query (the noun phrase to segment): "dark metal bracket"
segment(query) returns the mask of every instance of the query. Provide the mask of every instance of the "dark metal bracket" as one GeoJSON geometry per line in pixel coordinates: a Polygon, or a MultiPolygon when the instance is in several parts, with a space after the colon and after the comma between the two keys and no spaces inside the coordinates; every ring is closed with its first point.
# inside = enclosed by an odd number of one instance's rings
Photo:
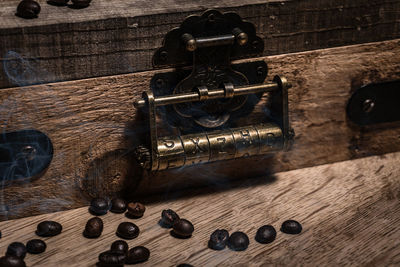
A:
{"type": "Polygon", "coordinates": [[[0,133],[0,174],[1,184],[4,185],[15,182],[25,182],[37,177],[45,171],[51,163],[53,156],[53,146],[51,141],[48,136],[41,132],[36,130],[22,130],[20,131],[0,133]]]}
{"type": "Polygon", "coordinates": [[[400,107],[399,103],[400,95],[400,80],[394,81],[369,84],[360,88],[353,93],[349,100],[346,111],[347,111],[347,115],[352,122],[359,125],[364,126],[388,122],[400,121],[400,107]]]}

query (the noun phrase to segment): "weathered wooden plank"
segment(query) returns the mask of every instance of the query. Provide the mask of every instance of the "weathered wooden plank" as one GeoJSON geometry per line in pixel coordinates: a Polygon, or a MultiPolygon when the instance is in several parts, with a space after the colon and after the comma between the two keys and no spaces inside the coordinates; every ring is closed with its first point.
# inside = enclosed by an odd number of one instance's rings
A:
{"type": "Polygon", "coordinates": [[[4,254],[9,243],[16,241],[24,242],[37,237],[34,232],[38,223],[44,220],[55,220],[63,224],[63,231],[59,236],[44,238],[48,247],[44,254],[26,256],[27,266],[95,266],[99,253],[109,249],[112,242],[118,239],[115,233],[118,224],[124,221],[131,221],[138,225],[141,231],[138,238],[127,242],[130,247],[141,245],[147,246],[151,250],[150,259],[142,266],[173,266],[185,262],[197,266],[397,266],[400,262],[400,250],[398,243],[400,236],[400,207],[399,152],[395,153],[336,163],[282,173],[266,178],[222,185],[204,190],[191,191],[191,197],[187,198],[177,194],[175,200],[166,194],[161,202],[148,202],[144,217],[134,220],[126,218],[123,214],[108,214],[101,217],[104,221],[104,231],[99,239],[86,239],[82,235],[85,223],[91,216],[85,207],[73,210],[4,222],[0,222],[0,229],[3,234],[0,249],[0,255],[4,254]],[[230,233],[243,230],[249,236],[250,244],[246,251],[234,252],[228,249],[216,251],[207,248],[207,242],[210,234],[216,229],[226,228],[230,233]],[[192,237],[184,240],[173,238],[167,229],[163,229],[157,224],[162,210],[170,207],[183,217],[193,222],[195,229],[192,237]],[[266,245],[259,244],[254,239],[257,229],[264,224],[272,224],[278,231],[277,238],[273,243],[266,245]],[[302,223],[303,231],[300,235],[290,236],[279,232],[280,224],[287,219],[295,219],[302,223]]]}
{"type": "MultiPolygon", "coordinates": [[[[358,128],[346,120],[345,108],[352,91],[365,83],[400,79],[400,40],[390,41],[263,58],[270,66],[270,78],[277,74],[286,76],[293,85],[289,92],[290,121],[296,133],[292,151],[250,158],[219,162],[152,174],[143,173],[134,163],[129,151],[147,135],[148,129],[132,105],[149,86],[150,79],[156,71],[26,87],[5,89],[0,91],[0,125],[3,132],[31,128],[42,131],[50,137],[54,145],[54,158],[47,172],[39,179],[23,184],[13,183],[3,188],[1,202],[3,212],[2,220],[77,207],[87,204],[87,196],[112,195],[121,191],[132,198],[159,192],[171,192],[175,189],[190,186],[225,183],[232,179],[261,176],[269,173],[311,166],[400,150],[400,127],[397,123],[371,127],[358,128]]],[[[248,117],[240,123],[246,125],[259,122],[264,117],[265,97],[248,117]]]]}
{"type": "Polygon", "coordinates": [[[285,0],[256,0],[236,1],[230,0],[176,1],[172,0],[152,1],[97,0],[92,2],[89,8],[79,10],[47,5],[45,0],[39,1],[43,7],[39,19],[25,20],[14,15],[18,0],[2,1],[0,28],[0,88],[57,81],[62,81],[141,71],[152,69],[151,60],[154,50],[160,47],[165,34],[173,28],[178,26],[188,15],[201,14],[205,9],[216,8],[222,11],[235,11],[245,19],[257,25],[257,32],[264,41],[265,45],[264,55],[271,55],[400,38],[400,0],[377,0],[373,1],[355,0],[307,0],[303,1],[285,0]]]}

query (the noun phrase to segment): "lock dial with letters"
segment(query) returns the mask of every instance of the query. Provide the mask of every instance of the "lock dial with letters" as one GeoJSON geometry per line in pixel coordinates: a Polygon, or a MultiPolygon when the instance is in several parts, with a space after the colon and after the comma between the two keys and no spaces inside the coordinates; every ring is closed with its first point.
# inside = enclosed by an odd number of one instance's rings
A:
{"type": "Polygon", "coordinates": [[[265,154],[271,152],[289,149],[294,133],[289,124],[288,107],[288,88],[292,87],[285,78],[276,76],[272,82],[264,83],[268,70],[265,61],[253,61],[249,63],[231,64],[232,60],[255,57],[264,50],[263,40],[257,36],[254,25],[244,21],[235,13],[221,13],[215,10],[208,10],[200,16],[190,16],[180,26],[167,34],[162,47],[156,51],[153,60],[154,67],[174,67],[176,71],[157,74],[152,79],[151,90],[143,92],[143,99],[135,102],[135,107],[141,109],[146,113],[149,124],[149,144],[138,146],[135,150],[135,156],[144,169],[155,171],[164,170],[197,164],[265,154]],[[268,111],[264,119],[257,124],[237,126],[238,120],[250,114],[254,107],[265,93],[269,93],[269,102],[268,111]],[[178,131],[178,135],[168,136],[158,136],[157,115],[178,131]]]}

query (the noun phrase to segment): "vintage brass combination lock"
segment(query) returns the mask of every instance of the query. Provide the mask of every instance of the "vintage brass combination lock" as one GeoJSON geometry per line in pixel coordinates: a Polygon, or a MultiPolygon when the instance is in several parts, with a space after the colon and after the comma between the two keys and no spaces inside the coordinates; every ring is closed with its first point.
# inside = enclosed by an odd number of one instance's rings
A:
{"type": "Polygon", "coordinates": [[[179,28],[173,30],[166,35],[163,46],[154,54],[153,65],[157,67],[175,67],[175,72],[158,74],[152,79],[151,86],[152,90],[143,92],[143,98],[135,103],[135,107],[147,112],[150,131],[148,145],[141,145],[136,148],[136,158],[145,169],[156,171],[211,162],[265,154],[271,152],[289,149],[294,133],[289,124],[288,107],[288,89],[292,86],[282,77],[276,76],[272,82],[263,83],[267,75],[267,66],[264,61],[254,61],[249,63],[231,64],[231,60],[258,56],[264,49],[262,38],[257,37],[254,25],[243,21],[236,13],[221,13],[211,9],[200,16],[192,16],[186,19],[179,28]],[[248,116],[264,93],[268,93],[268,107],[265,112],[265,116],[259,123],[238,127],[237,122],[248,116]],[[157,133],[157,114],[179,133],[175,135],[159,137],[157,133]]]}

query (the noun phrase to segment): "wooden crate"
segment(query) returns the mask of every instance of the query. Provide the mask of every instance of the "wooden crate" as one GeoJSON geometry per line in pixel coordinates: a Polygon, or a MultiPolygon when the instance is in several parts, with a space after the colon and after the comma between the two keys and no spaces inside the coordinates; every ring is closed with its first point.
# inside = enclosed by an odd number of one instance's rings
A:
{"type": "MultiPolygon", "coordinates": [[[[122,194],[129,198],[142,198],[152,195],[169,196],[174,189],[230,183],[235,179],[262,177],[278,172],[398,151],[400,131],[398,123],[373,127],[358,127],[349,122],[344,109],[353,91],[368,83],[400,79],[400,42],[399,17],[400,1],[327,1],[261,1],[249,0],[244,3],[235,1],[185,1],[181,3],[174,1],[94,1],[89,8],[80,10],[51,6],[40,0],[42,11],[38,19],[26,21],[13,15],[18,1],[8,0],[2,2],[0,32],[1,73],[0,80],[0,125],[2,132],[33,128],[46,133],[54,143],[54,158],[47,172],[41,177],[26,184],[12,183],[2,189],[2,220],[80,207],[87,204],[92,196],[122,194]],[[201,13],[210,7],[223,11],[234,11],[256,25],[257,34],[264,40],[265,49],[261,57],[243,61],[265,60],[269,67],[269,80],[276,74],[286,76],[293,85],[289,93],[290,121],[296,133],[293,150],[259,157],[221,162],[158,173],[146,173],[136,166],[130,153],[138,137],[146,133],[147,129],[133,105],[143,91],[148,90],[151,77],[166,70],[152,70],[151,58],[167,32],[181,23],[186,16],[201,13]],[[21,72],[10,72],[10,57],[21,61],[25,67],[21,72]]],[[[267,99],[263,98],[246,120],[255,124],[264,114],[263,108],[267,99]]]]}

